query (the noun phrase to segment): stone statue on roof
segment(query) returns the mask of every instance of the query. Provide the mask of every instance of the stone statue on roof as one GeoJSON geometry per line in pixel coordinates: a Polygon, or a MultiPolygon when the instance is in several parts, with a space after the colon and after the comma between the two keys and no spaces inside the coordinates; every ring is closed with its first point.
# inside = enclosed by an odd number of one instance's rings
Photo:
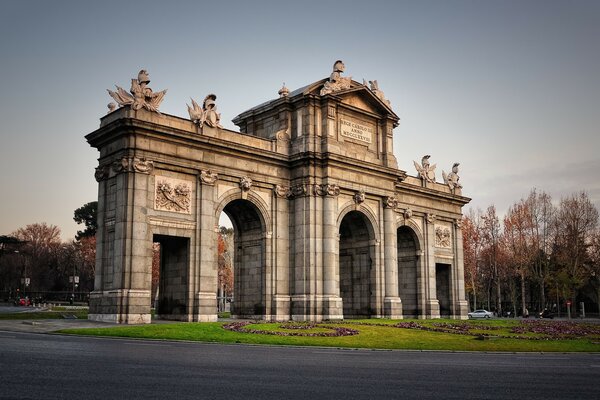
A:
{"type": "Polygon", "coordinates": [[[328,81],[326,81],[320,93],[321,96],[325,95],[342,90],[349,89],[351,85],[351,77],[342,77],[340,73],[343,73],[345,69],[345,65],[341,60],[337,60],[333,66],[333,71],[328,81]]]}
{"type": "Polygon", "coordinates": [[[421,165],[414,161],[413,162],[417,171],[419,175],[424,181],[434,183],[435,181],[435,172],[436,164],[430,165],[429,158],[432,156],[426,155],[422,157],[421,165]]]}
{"type": "Polygon", "coordinates": [[[187,105],[190,118],[193,122],[201,127],[205,124],[208,126],[216,128],[223,128],[220,124],[220,115],[217,111],[215,103],[217,96],[213,94],[210,94],[205,97],[202,108],[192,99],[192,107],[187,105]]]}
{"type": "Polygon", "coordinates": [[[369,81],[370,87],[370,89],[375,96],[376,96],[389,107],[391,107],[391,105],[390,101],[386,99],[384,93],[379,87],[377,80],[371,80],[373,81],[369,81]]]}
{"type": "Polygon", "coordinates": [[[146,70],[140,70],[137,79],[132,79],[130,93],[127,93],[123,88],[116,86],[116,92],[109,90],[107,90],[110,96],[118,103],[120,107],[129,106],[134,110],[138,110],[145,107],[148,111],[160,113],[158,109],[167,91],[153,92],[151,88],[147,86],[150,81],[149,76],[146,70]]]}
{"type": "Polygon", "coordinates": [[[447,174],[442,170],[442,174],[445,184],[449,187],[451,191],[455,191],[455,188],[461,189],[463,187],[462,186],[459,182],[458,169],[459,163],[454,163],[451,172],[447,174]]]}

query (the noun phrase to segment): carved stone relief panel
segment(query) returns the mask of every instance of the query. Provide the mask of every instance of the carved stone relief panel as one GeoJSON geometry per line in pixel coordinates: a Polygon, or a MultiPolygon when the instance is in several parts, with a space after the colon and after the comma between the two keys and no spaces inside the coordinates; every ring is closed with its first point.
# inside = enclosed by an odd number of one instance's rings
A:
{"type": "Polygon", "coordinates": [[[167,211],[185,214],[191,214],[192,192],[193,194],[192,182],[179,179],[157,176],[155,178],[155,202],[154,207],[156,210],[167,211]]]}
{"type": "Polygon", "coordinates": [[[435,246],[442,248],[451,248],[451,232],[449,227],[441,225],[435,225],[435,246]]]}

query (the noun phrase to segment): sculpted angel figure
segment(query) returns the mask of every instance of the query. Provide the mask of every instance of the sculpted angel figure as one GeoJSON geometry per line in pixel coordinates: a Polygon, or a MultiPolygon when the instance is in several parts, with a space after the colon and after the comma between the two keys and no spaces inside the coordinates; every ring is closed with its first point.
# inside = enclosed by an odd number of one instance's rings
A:
{"type": "Polygon", "coordinates": [[[140,70],[137,79],[132,79],[130,93],[127,93],[123,88],[116,86],[116,92],[109,90],[107,90],[109,94],[121,107],[129,105],[134,110],[138,110],[143,107],[149,111],[160,113],[158,109],[167,91],[153,92],[151,88],[147,86],[150,82],[149,76],[146,70],[140,70]]]}
{"type": "Polygon", "coordinates": [[[442,174],[445,184],[447,184],[452,191],[456,188],[462,188],[462,186],[459,182],[458,169],[459,163],[454,163],[451,172],[447,174],[443,171],[442,170],[442,174]]]}
{"type": "Polygon", "coordinates": [[[430,155],[426,155],[422,157],[421,165],[414,161],[413,162],[418,173],[420,177],[424,180],[428,182],[435,182],[435,172],[436,164],[430,165],[429,161],[430,155]]]}
{"type": "Polygon", "coordinates": [[[333,92],[351,88],[350,87],[351,83],[351,77],[342,77],[340,73],[343,73],[345,69],[345,65],[341,60],[337,60],[333,66],[333,71],[328,81],[326,81],[320,93],[322,96],[333,92]]]}

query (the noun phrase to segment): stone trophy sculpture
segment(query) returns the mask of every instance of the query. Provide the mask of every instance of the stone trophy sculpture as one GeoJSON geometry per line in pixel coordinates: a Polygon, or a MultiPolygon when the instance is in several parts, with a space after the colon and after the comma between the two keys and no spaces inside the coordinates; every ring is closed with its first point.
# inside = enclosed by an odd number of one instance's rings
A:
{"type": "Polygon", "coordinates": [[[153,92],[151,88],[147,86],[150,82],[149,76],[146,70],[140,70],[137,79],[132,79],[130,93],[127,93],[123,88],[116,86],[116,92],[107,89],[109,94],[121,107],[128,106],[137,111],[142,108],[148,109],[148,111],[160,113],[158,109],[167,91],[166,89],[159,92],[153,92]]]}

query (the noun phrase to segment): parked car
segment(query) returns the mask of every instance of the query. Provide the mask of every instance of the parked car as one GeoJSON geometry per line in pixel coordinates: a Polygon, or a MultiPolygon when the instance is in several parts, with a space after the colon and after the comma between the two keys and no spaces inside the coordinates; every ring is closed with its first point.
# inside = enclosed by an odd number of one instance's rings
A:
{"type": "Polygon", "coordinates": [[[479,309],[468,313],[468,317],[469,319],[480,318],[484,318],[488,319],[492,317],[493,317],[493,313],[489,311],[483,309],[479,309]]]}
{"type": "Polygon", "coordinates": [[[15,305],[20,306],[31,306],[31,299],[30,301],[29,297],[24,297],[22,298],[17,298],[15,301],[15,305]]]}

